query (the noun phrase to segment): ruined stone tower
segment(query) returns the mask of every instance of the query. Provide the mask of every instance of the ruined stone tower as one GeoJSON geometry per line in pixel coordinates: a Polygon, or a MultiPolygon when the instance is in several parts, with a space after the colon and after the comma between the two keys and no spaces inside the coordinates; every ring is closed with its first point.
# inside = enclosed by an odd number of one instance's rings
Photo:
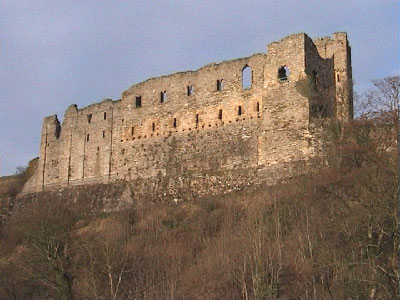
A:
{"type": "Polygon", "coordinates": [[[189,192],[199,194],[228,191],[255,182],[272,182],[305,171],[310,160],[319,154],[319,130],[315,124],[322,119],[335,119],[344,123],[353,117],[351,55],[346,33],[334,33],[333,38],[329,37],[312,40],[305,34],[296,34],[270,44],[266,53],[204,66],[196,71],[181,72],[166,76],[152,78],[131,87],[122,93],[122,99],[114,101],[110,99],[79,109],[73,104],[67,109],[61,126],[56,115],[44,118],[41,136],[39,166],[36,173],[25,186],[25,193],[86,184],[107,183],[123,180],[131,183],[137,195],[153,194],[176,195],[189,192]]]}

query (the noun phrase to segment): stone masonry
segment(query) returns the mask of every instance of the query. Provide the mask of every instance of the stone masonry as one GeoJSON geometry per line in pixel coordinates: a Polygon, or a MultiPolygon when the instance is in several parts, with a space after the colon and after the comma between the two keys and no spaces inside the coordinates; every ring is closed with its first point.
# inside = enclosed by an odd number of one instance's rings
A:
{"type": "Polygon", "coordinates": [[[169,195],[175,197],[187,193],[198,195],[230,191],[257,182],[273,183],[280,179],[306,172],[310,161],[320,154],[321,119],[328,119],[346,123],[353,117],[351,55],[346,33],[336,33],[332,36],[312,40],[305,34],[295,34],[270,44],[266,53],[207,65],[195,71],[182,72],[150,79],[134,85],[122,93],[122,99],[114,101],[110,99],[79,109],[73,104],[67,109],[61,126],[56,115],[44,118],[41,136],[39,164],[36,172],[25,185],[23,193],[31,193],[89,184],[106,184],[121,181],[128,182],[135,196],[154,195],[169,195]]]}

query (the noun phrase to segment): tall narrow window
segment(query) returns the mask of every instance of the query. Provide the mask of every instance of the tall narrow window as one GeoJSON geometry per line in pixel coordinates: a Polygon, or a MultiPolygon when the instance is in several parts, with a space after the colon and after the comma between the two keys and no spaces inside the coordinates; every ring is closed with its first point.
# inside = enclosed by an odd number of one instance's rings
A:
{"type": "Polygon", "coordinates": [[[107,116],[107,113],[105,111],[103,115],[104,120],[106,120],[107,116]]]}
{"type": "Polygon", "coordinates": [[[340,76],[341,75],[337,74],[337,82],[340,82],[340,76]]]}
{"type": "Polygon", "coordinates": [[[152,130],[154,133],[155,129],[155,123],[153,121],[152,126],[152,130]]]}
{"type": "Polygon", "coordinates": [[[260,105],[258,101],[256,104],[256,111],[259,112],[260,110],[260,105]]]}
{"type": "Polygon", "coordinates": [[[313,72],[313,79],[312,77],[313,81],[313,86],[316,91],[318,89],[317,82],[317,77],[318,79],[317,75],[318,75],[316,71],[314,69],[313,72]]]}
{"type": "Polygon", "coordinates": [[[199,114],[196,114],[195,120],[196,124],[196,126],[199,122],[199,114]]]}
{"type": "Polygon", "coordinates": [[[177,121],[175,117],[173,120],[173,127],[176,128],[177,126],[177,121]]]}
{"type": "Polygon", "coordinates": [[[220,109],[218,115],[218,119],[221,120],[222,120],[222,109],[220,109]]]}
{"type": "Polygon", "coordinates": [[[87,117],[88,123],[91,123],[92,115],[93,114],[88,114],[87,117]]]}
{"type": "Polygon", "coordinates": [[[89,134],[87,134],[86,141],[88,142],[90,138],[89,134]]]}
{"type": "Polygon", "coordinates": [[[247,65],[243,68],[242,73],[242,88],[245,89],[250,89],[252,86],[252,76],[253,78],[252,70],[250,66],[247,65]]]}
{"type": "Polygon", "coordinates": [[[131,134],[133,137],[134,133],[134,127],[131,127],[131,134]]]}
{"type": "Polygon", "coordinates": [[[222,91],[224,87],[223,79],[219,79],[221,80],[217,80],[217,91],[222,91]]]}
{"type": "Polygon", "coordinates": [[[136,96],[136,104],[135,102],[136,106],[137,107],[141,107],[142,105],[142,100],[141,96],[136,96]]]}
{"type": "Polygon", "coordinates": [[[242,115],[242,106],[238,106],[238,114],[239,116],[242,115]]]}
{"type": "Polygon", "coordinates": [[[194,92],[194,88],[193,85],[189,85],[191,86],[187,86],[187,96],[192,96],[194,92]]]}
{"type": "Polygon", "coordinates": [[[167,99],[167,93],[166,91],[162,91],[161,93],[160,91],[160,103],[164,103],[167,99]]]}
{"type": "Polygon", "coordinates": [[[105,130],[103,130],[102,133],[103,138],[105,138],[105,130]]]}

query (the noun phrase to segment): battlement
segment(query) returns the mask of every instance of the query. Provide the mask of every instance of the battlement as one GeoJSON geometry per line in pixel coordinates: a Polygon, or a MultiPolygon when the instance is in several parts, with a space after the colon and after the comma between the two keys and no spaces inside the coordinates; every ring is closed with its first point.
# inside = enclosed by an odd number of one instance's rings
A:
{"type": "MultiPolygon", "coordinates": [[[[319,137],[313,125],[314,119],[329,118],[345,122],[352,118],[352,100],[350,48],[345,33],[335,33],[332,38],[311,39],[304,33],[289,36],[277,42],[269,43],[267,52],[246,57],[206,65],[195,71],[180,72],[160,77],[155,77],[134,85],[123,92],[120,100],[107,99],[80,109],[72,104],[66,111],[61,125],[56,116],[45,117],[43,124],[38,172],[26,186],[25,193],[82,184],[105,183],[121,180],[137,183],[146,181],[152,194],[165,193],[176,195],[183,191],[204,192],[217,182],[223,187],[238,186],[261,180],[271,181],[290,176],[297,172],[293,166],[304,165],[320,152],[319,137]]],[[[143,187],[138,187],[137,194],[143,193],[143,187]]]]}

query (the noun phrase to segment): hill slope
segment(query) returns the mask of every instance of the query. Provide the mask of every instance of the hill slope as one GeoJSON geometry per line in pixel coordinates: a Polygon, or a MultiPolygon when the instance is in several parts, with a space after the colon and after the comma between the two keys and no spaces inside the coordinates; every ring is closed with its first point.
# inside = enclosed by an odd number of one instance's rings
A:
{"type": "Polygon", "coordinates": [[[396,203],[396,161],[393,152],[394,138],[392,125],[367,122],[354,122],[347,131],[332,128],[337,140],[327,148],[326,161],[330,164],[314,174],[297,178],[273,187],[253,187],[226,195],[166,203],[142,201],[117,212],[95,213],[92,206],[45,198],[34,201],[12,217],[2,228],[0,244],[0,298],[7,299],[165,299],[390,299],[395,297],[397,281],[396,250],[398,245],[396,203]]]}

